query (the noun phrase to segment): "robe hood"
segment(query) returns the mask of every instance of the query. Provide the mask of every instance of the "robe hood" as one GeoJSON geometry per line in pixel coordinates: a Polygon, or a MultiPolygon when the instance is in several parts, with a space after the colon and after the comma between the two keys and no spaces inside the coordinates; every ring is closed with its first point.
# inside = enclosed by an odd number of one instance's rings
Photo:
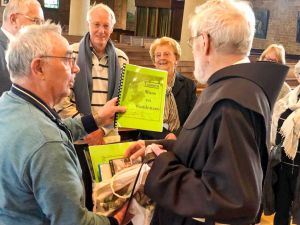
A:
{"type": "Polygon", "coordinates": [[[250,63],[236,64],[222,69],[218,71],[214,74],[211,77],[208,81],[208,85],[211,85],[221,79],[233,78],[234,77],[238,78],[238,77],[246,79],[253,82],[261,88],[265,94],[268,100],[270,109],[271,110],[273,109],[275,102],[278,96],[289,69],[288,66],[276,63],[259,61],[260,62],[250,63]]]}
{"type": "MultiPolygon", "coordinates": [[[[243,107],[255,112],[259,114],[263,117],[266,129],[266,137],[269,136],[270,123],[271,119],[271,113],[280,90],[290,67],[283,65],[270,62],[256,62],[254,63],[249,63],[237,64],[226,67],[214,73],[208,80],[208,87],[204,89],[194,107],[194,109],[201,107],[201,110],[193,110],[183,126],[186,129],[193,129],[201,124],[209,114],[216,103],[223,100],[230,100],[234,101],[243,107]]],[[[266,138],[266,145],[268,149],[270,146],[269,139],[266,138]]]]}

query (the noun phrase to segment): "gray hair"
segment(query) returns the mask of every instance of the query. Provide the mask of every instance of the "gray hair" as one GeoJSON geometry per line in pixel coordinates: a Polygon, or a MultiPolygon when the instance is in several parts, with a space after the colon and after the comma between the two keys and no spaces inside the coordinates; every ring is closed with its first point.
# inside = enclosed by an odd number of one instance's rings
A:
{"type": "Polygon", "coordinates": [[[250,53],[255,31],[255,18],[254,13],[248,2],[239,0],[209,0],[195,9],[195,15],[191,19],[189,25],[192,32],[193,30],[195,36],[203,32],[208,33],[217,52],[220,52],[228,54],[240,54],[247,55],[250,53]]]}
{"type": "Polygon", "coordinates": [[[54,24],[47,20],[46,23],[41,25],[32,25],[24,27],[16,37],[16,38],[9,43],[8,48],[6,55],[7,64],[10,74],[12,80],[26,76],[30,74],[31,68],[31,63],[34,58],[39,57],[45,55],[51,55],[53,49],[53,45],[51,37],[56,36],[54,35],[60,36],[62,30],[60,25],[54,24]]]}
{"type": "Polygon", "coordinates": [[[10,0],[6,7],[5,8],[3,12],[3,21],[6,22],[9,18],[9,16],[13,13],[21,13],[26,14],[28,11],[29,7],[31,4],[35,4],[41,7],[40,3],[36,0],[10,0]]]}
{"type": "Polygon", "coordinates": [[[108,6],[102,3],[96,4],[94,2],[94,5],[92,5],[87,14],[87,22],[90,22],[90,18],[91,14],[95,9],[99,9],[100,8],[104,10],[110,15],[111,23],[111,24],[113,28],[116,22],[115,14],[114,13],[112,9],[108,6]]]}

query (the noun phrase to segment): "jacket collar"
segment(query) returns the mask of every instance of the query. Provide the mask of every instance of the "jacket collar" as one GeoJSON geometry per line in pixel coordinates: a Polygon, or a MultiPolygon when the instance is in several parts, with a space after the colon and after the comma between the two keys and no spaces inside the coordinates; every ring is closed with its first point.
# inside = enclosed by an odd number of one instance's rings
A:
{"type": "Polygon", "coordinates": [[[2,28],[0,30],[0,44],[5,51],[7,48],[8,42],[9,44],[9,39],[8,37],[4,32],[2,28]]]}
{"type": "Polygon", "coordinates": [[[175,77],[176,75],[174,85],[172,91],[174,96],[176,96],[182,88],[184,84],[184,78],[180,76],[178,72],[176,72],[175,77]]]}
{"type": "Polygon", "coordinates": [[[41,99],[33,93],[20,86],[16,84],[12,84],[11,91],[19,97],[26,101],[30,103],[34,106],[41,111],[57,125],[60,129],[64,131],[70,140],[73,141],[72,135],[71,132],[61,120],[58,114],[52,109],[41,99]]]}

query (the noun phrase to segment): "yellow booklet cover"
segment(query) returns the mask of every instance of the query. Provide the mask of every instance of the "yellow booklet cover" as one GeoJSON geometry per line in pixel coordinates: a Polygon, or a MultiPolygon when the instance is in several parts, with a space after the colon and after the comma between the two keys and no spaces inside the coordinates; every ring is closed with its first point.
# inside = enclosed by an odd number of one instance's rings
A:
{"type": "Polygon", "coordinates": [[[108,169],[110,168],[109,161],[114,159],[123,158],[126,150],[132,142],[121,142],[123,143],[118,143],[102,145],[89,146],[89,153],[92,165],[94,176],[96,182],[99,182],[104,179],[111,177],[111,171],[108,169]]]}
{"type": "Polygon", "coordinates": [[[115,121],[115,127],[131,128],[161,132],[163,128],[163,120],[165,101],[167,82],[167,73],[166,71],[150,68],[143,67],[131,64],[125,64],[122,69],[121,82],[119,89],[118,104],[122,106],[126,106],[126,113],[117,113],[115,121]]]}

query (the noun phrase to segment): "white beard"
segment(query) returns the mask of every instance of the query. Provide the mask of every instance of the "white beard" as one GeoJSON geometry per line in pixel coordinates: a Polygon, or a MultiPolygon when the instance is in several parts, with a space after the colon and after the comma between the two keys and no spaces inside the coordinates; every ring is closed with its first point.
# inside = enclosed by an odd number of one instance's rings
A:
{"type": "Polygon", "coordinates": [[[202,84],[206,84],[208,79],[207,76],[206,78],[203,70],[200,64],[200,63],[195,61],[195,63],[194,76],[197,81],[202,84]]]}

